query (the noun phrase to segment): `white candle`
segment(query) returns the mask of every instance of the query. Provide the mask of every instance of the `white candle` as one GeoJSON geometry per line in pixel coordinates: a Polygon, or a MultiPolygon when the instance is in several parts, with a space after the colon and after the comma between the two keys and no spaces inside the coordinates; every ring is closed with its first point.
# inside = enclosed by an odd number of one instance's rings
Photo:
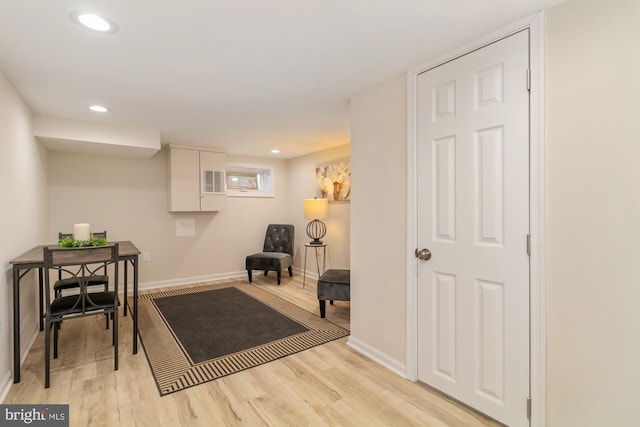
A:
{"type": "Polygon", "coordinates": [[[90,224],[86,223],[77,223],[79,224],[74,224],[73,229],[73,235],[75,240],[79,240],[88,241],[90,240],[90,224]]]}

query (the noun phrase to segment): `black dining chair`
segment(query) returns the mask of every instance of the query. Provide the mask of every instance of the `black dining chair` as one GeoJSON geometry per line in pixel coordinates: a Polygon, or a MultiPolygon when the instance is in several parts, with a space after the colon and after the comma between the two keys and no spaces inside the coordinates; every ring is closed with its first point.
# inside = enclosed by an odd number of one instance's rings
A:
{"type": "MultiPolygon", "coordinates": [[[[73,277],[63,277],[62,271],[58,271],[58,279],[54,284],[53,288],[56,297],[61,296],[63,291],[68,290],[73,290],[78,288],[77,278],[73,277]]],[[[90,280],[87,284],[87,286],[103,286],[105,292],[108,291],[109,278],[107,274],[107,265],[103,263],[99,270],[101,273],[91,277],[90,280]]],[[[107,238],[107,230],[104,231],[91,233],[93,237],[100,238],[107,238]]],[[[59,240],[69,238],[73,238],[73,233],[66,233],[58,232],[59,240]]],[[[106,328],[109,329],[109,320],[107,317],[106,324],[106,328]]]]}
{"type": "MultiPolygon", "coordinates": [[[[74,289],[78,287],[77,281],[75,277],[69,277],[63,278],[62,271],[59,271],[58,279],[55,283],[53,287],[56,297],[60,296],[63,290],[74,289]]],[[[104,290],[108,292],[108,286],[109,278],[108,278],[106,265],[103,264],[100,270],[102,274],[93,276],[87,286],[104,286],[104,290]]],[[[99,238],[107,238],[107,231],[106,231],[92,233],[93,236],[99,238]]],[[[63,233],[59,232],[59,240],[67,238],[72,238],[74,234],[68,233],[63,233]]]]}
{"type": "Polygon", "coordinates": [[[283,269],[287,268],[290,277],[292,277],[292,271],[294,247],[294,226],[289,224],[269,224],[266,233],[262,252],[253,254],[246,257],[245,263],[248,276],[248,281],[252,283],[252,270],[263,270],[265,277],[269,271],[277,271],[277,284],[280,285],[281,281],[281,273],[283,269]]]}
{"type": "Polygon", "coordinates": [[[112,343],[114,347],[114,370],[118,370],[118,309],[119,303],[117,291],[118,287],[118,243],[103,246],[75,248],[60,248],[44,247],[44,275],[46,310],[45,315],[45,389],[50,387],[50,354],[51,328],[54,333],[54,358],[58,357],[58,338],[61,321],[80,318],[92,315],[104,315],[108,318],[113,319],[112,338],[112,343]],[[89,284],[98,274],[103,265],[108,266],[112,264],[114,269],[114,291],[107,291],[89,292],[89,284]],[[57,271],[69,276],[77,282],[78,293],[69,295],[58,295],[52,294],[52,282],[51,273],[57,271]]]}

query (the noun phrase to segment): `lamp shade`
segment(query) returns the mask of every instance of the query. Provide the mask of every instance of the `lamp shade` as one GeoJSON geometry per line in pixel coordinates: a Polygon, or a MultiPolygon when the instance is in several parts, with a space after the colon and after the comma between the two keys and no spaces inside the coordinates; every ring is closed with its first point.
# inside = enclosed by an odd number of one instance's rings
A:
{"type": "Polygon", "coordinates": [[[304,199],[304,218],[309,220],[318,219],[323,219],[327,217],[328,205],[327,199],[304,199]]]}

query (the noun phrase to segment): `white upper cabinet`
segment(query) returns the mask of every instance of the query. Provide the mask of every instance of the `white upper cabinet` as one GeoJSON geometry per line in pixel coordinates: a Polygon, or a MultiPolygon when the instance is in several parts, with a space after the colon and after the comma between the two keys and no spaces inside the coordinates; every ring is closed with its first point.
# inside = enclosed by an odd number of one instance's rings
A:
{"type": "Polygon", "coordinates": [[[169,179],[168,200],[170,212],[184,212],[217,211],[223,210],[226,202],[224,172],[226,160],[225,153],[207,150],[202,148],[175,146],[169,145],[169,179]]]}

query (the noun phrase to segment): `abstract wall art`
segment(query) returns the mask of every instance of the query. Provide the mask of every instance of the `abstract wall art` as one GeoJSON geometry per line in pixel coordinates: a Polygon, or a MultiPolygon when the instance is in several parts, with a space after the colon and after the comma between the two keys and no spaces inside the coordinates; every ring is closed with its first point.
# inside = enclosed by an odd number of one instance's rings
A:
{"type": "Polygon", "coordinates": [[[350,158],[330,162],[316,167],[316,181],[317,185],[316,198],[326,198],[329,202],[336,201],[349,201],[351,198],[350,177],[351,179],[350,162],[350,158]]]}

